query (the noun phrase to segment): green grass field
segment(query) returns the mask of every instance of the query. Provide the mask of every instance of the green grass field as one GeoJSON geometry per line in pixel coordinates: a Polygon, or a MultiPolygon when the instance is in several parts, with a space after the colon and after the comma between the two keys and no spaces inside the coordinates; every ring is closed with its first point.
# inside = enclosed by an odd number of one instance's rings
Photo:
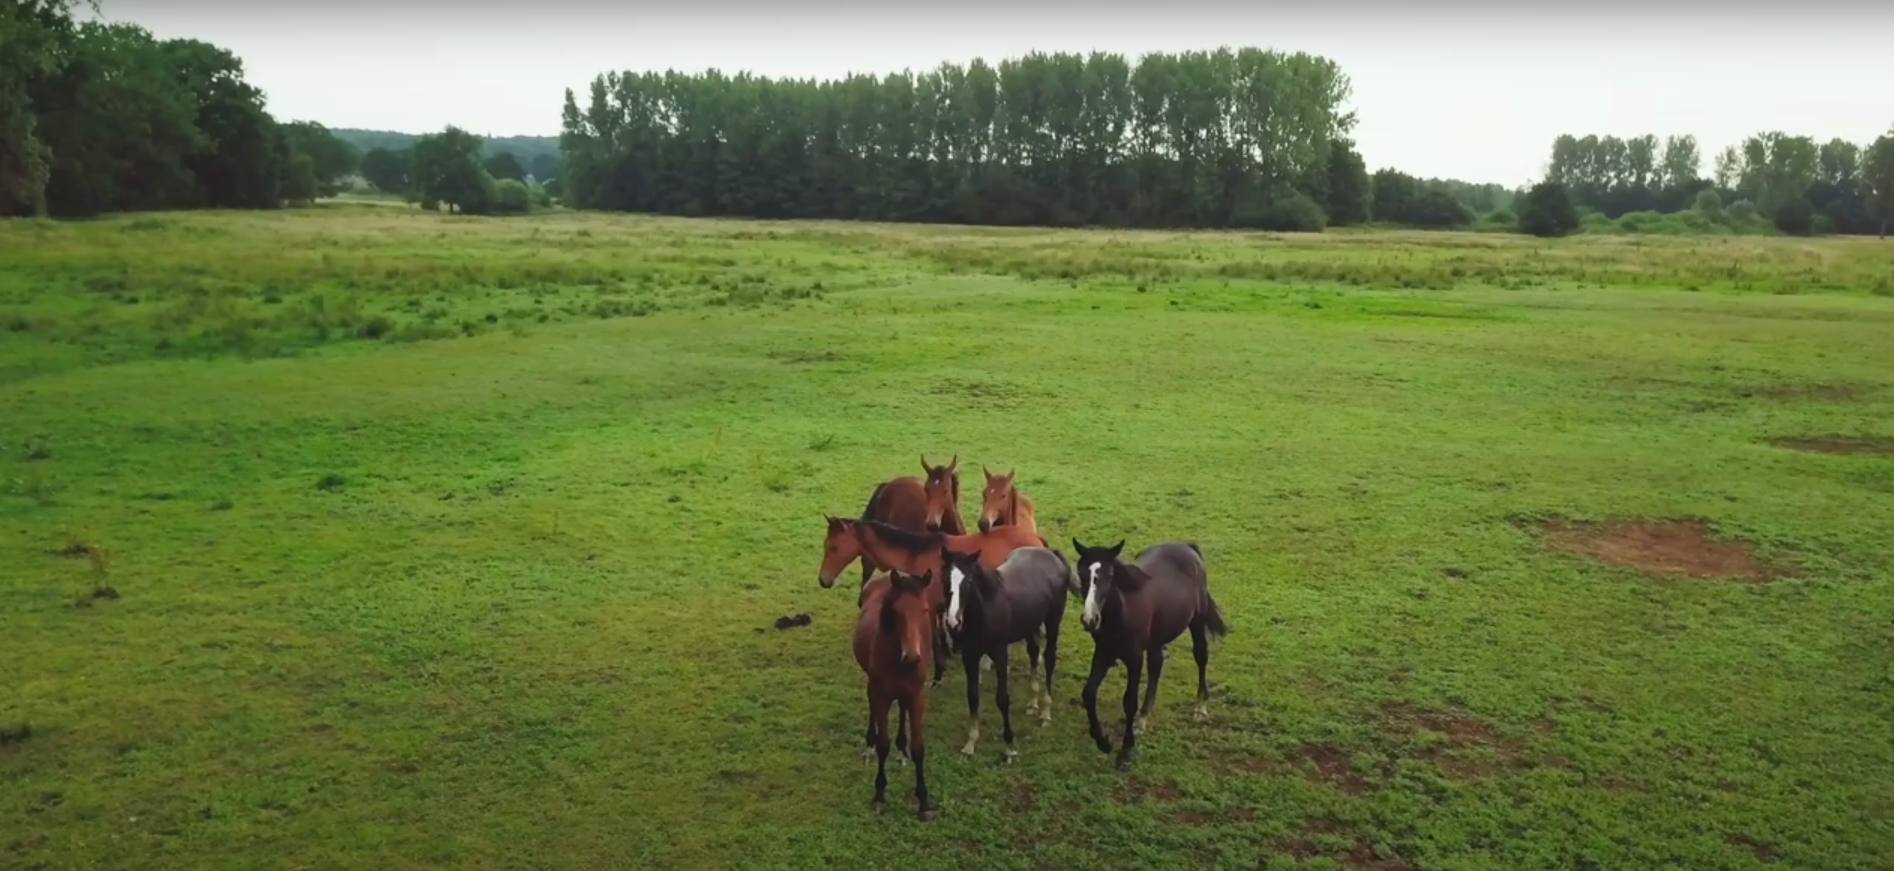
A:
{"type": "MultiPolygon", "coordinates": [[[[1862,240],[1580,238],[1551,242],[1488,234],[1331,233],[1314,237],[666,220],[574,214],[482,221],[362,204],[283,213],[132,216],[72,224],[0,224],[0,868],[458,868],[1339,869],[1884,869],[1894,858],[1894,442],[1894,342],[1894,246],[1862,240]],[[964,759],[965,693],[957,665],[930,703],[930,777],[943,817],[914,821],[911,769],[891,769],[889,813],[870,815],[873,767],[861,764],[862,678],[848,650],[855,577],[818,589],[823,514],[858,512],[876,481],[918,471],[920,455],[961,458],[964,516],[975,515],[979,465],[1017,469],[1051,540],[1199,541],[1232,633],[1212,647],[1212,721],[1191,722],[1189,645],[1174,647],[1154,726],[1128,775],[1090,745],[1077,701],[1091,645],[1069,612],[1052,727],[1022,723],[1019,762],[1003,766],[990,694],[981,755],[964,759]],[[776,617],[807,612],[812,625],[778,632],[776,617]],[[1700,518],[1716,539],[1692,539],[1679,518],[1700,518]]],[[[1102,714],[1115,722],[1123,670],[1106,683],[1102,714]]]]}

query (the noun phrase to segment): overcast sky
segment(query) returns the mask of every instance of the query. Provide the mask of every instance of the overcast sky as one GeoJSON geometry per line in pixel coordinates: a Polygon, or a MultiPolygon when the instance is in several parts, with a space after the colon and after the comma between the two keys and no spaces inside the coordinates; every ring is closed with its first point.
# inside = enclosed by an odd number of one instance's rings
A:
{"type": "Polygon", "coordinates": [[[443,0],[100,0],[104,18],[141,23],[161,37],[190,36],[237,52],[279,119],[422,133],[452,123],[479,133],[557,135],[564,88],[583,95],[590,80],[604,70],[745,70],[770,76],[824,77],[1017,56],[1032,50],[1146,52],[1248,45],[1321,54],[1336,60],[1352,81],[1357,143],[1371,170],[1389,165],[1417,175],[1519,184],[1539,176],[1556,134],[1696,134],[1705,157],[1751,133],[1767,129],[1866,143],[1894,123],[1894,0],[1775,3],[1595,0],[1583,4],[1332,0],[1321,2],[1067,2],[971,0],[964,3],[673,0],[668,3],[555,0],[450,3],[443,0]]]}

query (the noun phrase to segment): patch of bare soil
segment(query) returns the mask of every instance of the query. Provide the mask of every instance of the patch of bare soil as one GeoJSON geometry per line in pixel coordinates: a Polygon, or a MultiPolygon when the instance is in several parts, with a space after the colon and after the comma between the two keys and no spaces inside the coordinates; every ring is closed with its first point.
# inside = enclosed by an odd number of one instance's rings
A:
{"type": "Polygon", "coordinates": [[[1770,439],[1770,443],[1778,447],[1801,451],[1833,454],[1894,456],[1894,437],[1880,436],[1858,436],[1826,435],[1822,436],[1783,436],[1770,439]]]}
{"type": "Polygon", "coordinates": [[[1309,779],[1332,786],[1350,795],[1362,795],[1371,788],[1367,779],[1356,770],[1348,753],[1337,747],[1327,744],[1310,744],[1299,748],[1290,755],[1291,760],[1305,764],[1309,779]]]}
{"type": "Polygon", "coordinates": [[[1182,791],[1174,780],[1150,781],[1139,778],[1131,778],[1123,783],[1114,798],[1121,804],[1135,804],[1147,799],[1163,802],[1177,801],[1182,795],[1182,791]]]}
{"type": "Polygon", "coordinates": [[[1754,856],[1756,860],[1765,864],[1772,863],[1776,858],[1774,850],[1768,845],[1746,835],[1733,833],[1725,835],[1724,839],[1725,843],[1734,848],[1743,850],[1754,856]]]}
{"type": "Polygon", "coordinates": [[[1523,743],[1500,735],[1489,721],[1467,714],[1431,710],[1405,703],[1387,703],[1380,710],[1390,732],[1411,736],[1424,731],[1443,735],[1443,742],[1428,749],[1422,757],[1435,764],[1447,775],[1464,779],[1492,776],[1502,770],[1515,770],[1529,767],[1533,764],[1523,743]],[[1464,752],[1479,749],[1490,751],[1491,759],[1464,752]]]}
{"type": "Polygon", "coordinates": [[[1604,562],[1634,568],[1652,575],[1704,579],[1731,579],[1760,584],[1787,573],[1761,562],[1754,556],[1754,543],[1716,539],[1706,523],[1698,519],[1634,520],[1595,522],[1555,519],[1537,523],[1551,548],[1604,562]]]}

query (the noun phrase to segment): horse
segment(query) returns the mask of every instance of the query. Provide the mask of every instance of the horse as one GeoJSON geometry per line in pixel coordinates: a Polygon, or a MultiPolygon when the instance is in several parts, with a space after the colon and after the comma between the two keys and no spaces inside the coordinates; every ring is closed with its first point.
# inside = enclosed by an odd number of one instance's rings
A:
{"type": "Polygon", "coordinates": [[[985,481],[982,510],[977,522],[978,527],[982,532],[999,525],[1019,526],[1030,532],[1036,532],[1033,501],[1018,490],[1015,484],[1016,470],[1010,470],[1003,476],[993,474],[982,465],[985,481]]]}
{"type": "Polygon", "coordinates": [[[943,532],[953,535],[965,535],[967,530],[961,517],[959,500],[960,482],[957,472],[957,453],[946,466],[929,465],[924,454],[920,457],[925,476],[925,508],[924,527],[927,532],[943,532]]]}
{"type": "MultiPolygon", "coordinates": [[[[1018,547],[1049,545],[1042,536],[1013,527],[1000,527],[989,532],[961,535],[909,531],[878,521],[827,516],[828,528],[818,580],[825,587],[832,585],[834,578],[855,559],[872,560],[878,565],[913,575],[933,571],[938,576],[942,570],[941,555],[944,546],[966,553],[979,553],[984,566],[997,567],[1018,547]]],[[[936,643],[941,655],[935,659],[932,685],[940,686],[951,651],[951,640],[943,627],[938,627],[936,643]]],[[[945,608],[944,584],[929,588],[938,614],[945,608]]]]}
{"type": "MultiPolygon", "coordinates": [[[[930,466],[922,454],[922,465],[927,477],[901,476],[884,481],[876,486],[861,513],[861,518],[881,521],[909,531],[947,531],[953,534],[964,534],[965,528],[960,516],[958,498],[957,457],[946,467],[930,466]]],[[[867,557],[862,562],[861,582],[864,586],[880,567],[867,557]]],[[[832,588],[835,578],[830,576],[820,581],[823,588],[832,588]]]]}
{"type": "Polygon", "coordinates": [[[1090,735],[1102,753],[1113,750],[1099,722],[1096,699],[1101,684],[1114,664],[1124,662],[1128,681],[1123,699],[1124,731],[1116,765],[1121,770],[1128,769],[1135,753],[1136,735],[1147,730],[1154,708],[1167,645],[1188,629],[1199,674],[1195,717],[1208,717],[1208,635],[1225,636],[1228,628],[1208,589],[1206,563],[1198,546],[1193,542],[1169,541],[1149,546],[1128,563],[1119,560],[1125,541],[1109,547],[1089,547],[1073,538],[1078,557],[1072,594],[1083,601],[1080,624],[1095,640],[1091,671],[1082,696],[1088,714],[1090,735]],[[1139,708],[1138,685],[1142,669],[1148,665],[1149,677],[1141,712],[1139,708]]]}
{"type": "Polygon", "coordinates": [[[862,607],[853,631],[853,652],[866,678],[868,706],[867,743],[873,748],[878,764],[872,808],[877,812],[884,811],[890,741],[887,726],[889,706],[897,706],[903,749],[914,768],[919,818],[923,821],[933,820],[939,811],[930,796],[925,777],[925,677],[932,651],[929,635],[933,622],[933,573],[912,576],[898,571],[871,579],[864,587],[862,607]]]}
{"type": "Polygon", "coordinates": [[[972,757],[980,732],[978,659],[984,655],[992,659],[996,682],[996,703],[1001,715],[1006,762],[1017,758],[1010,712],[1008,653],[1010,645],[1025,640],[1029,659],[1027,716],[1039,715],[1042,729],[1050,725],[1053,710],[1052,687],[1060,629],[1066,603],[1066,591],[1074,584],[1071,567],[1059,550],[1043,547],[1016,548],[998,567],[983,566],[979,554],[954,551],[950,546],[940,554],[945,570],[947,602],[943,621],[957,642],[967,671],[968,739],[961,752],[972,757]],[[1038,638],[1044,632],[1044,683],[1038,681],[1040,654],[1038,638]]]}

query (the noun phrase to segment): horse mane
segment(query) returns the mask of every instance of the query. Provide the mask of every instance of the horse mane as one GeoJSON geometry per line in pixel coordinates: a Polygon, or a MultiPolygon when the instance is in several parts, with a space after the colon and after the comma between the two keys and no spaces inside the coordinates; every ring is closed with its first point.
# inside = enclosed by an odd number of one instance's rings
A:
{"type": "Polygon", "coordinates": [[[946,536],[941,534],[909,531],[882,521],[862,519],[858,523],[873,530],[889,544],[911,553],[922,553],[932,550],[936,550],[944,543],[946,536]]]}
{"type": "Polygon", "coordinates": [[[1141,568],[1134,564],[1120,560],[1114,560],[1113,573],[1114,577],[1112,586],[1120,588],[1126,593],[1134,594],[1140,591],[1149,579],[1149,575],[1141,568]]]}

